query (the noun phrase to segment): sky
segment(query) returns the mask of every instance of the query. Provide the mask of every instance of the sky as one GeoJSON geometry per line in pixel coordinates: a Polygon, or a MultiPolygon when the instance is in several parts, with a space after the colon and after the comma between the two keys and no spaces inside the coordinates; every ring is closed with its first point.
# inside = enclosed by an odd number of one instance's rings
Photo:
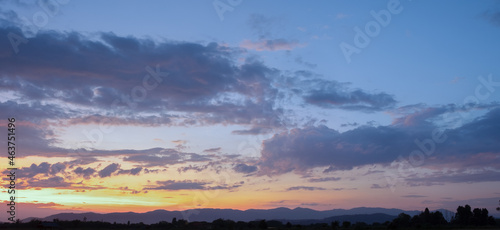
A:
{"type": "MultiPolygon", "coordinates": [[[[487,208],[493,216],[500,197],[500,1],[420,0],[334,1],[251,1],[247,0],[181,1],[88,1],[68,0],[14,1],[0,0],[0,127],[0,147],[7,149],[8,118],[16,118],[16,186],[17,218],[41,217],[60,212],[145,212],[158,209],[179,210],[199,208],[266,209],[281,207],[326,210],[339,208],[376,207],[416,210],[445,208],[454,211],[460,205],[487,208]]],[[[4,203],[11,196],[6,192],[9,178],[4,176],[1,196],[4,203]]],[[[4,159],[0,165],[3,174],[8,175],[8,153],[2,149],[4,159]]],[[[5,220],[8,214],[2,210],[0,217],[5,220]]]]}

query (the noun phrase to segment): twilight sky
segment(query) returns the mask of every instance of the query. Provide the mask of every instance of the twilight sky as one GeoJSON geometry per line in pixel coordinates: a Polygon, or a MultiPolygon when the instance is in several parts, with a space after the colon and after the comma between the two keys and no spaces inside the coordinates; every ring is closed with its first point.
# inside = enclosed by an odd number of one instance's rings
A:
{"type": "MultiPolygon", "coordinates": [[[[302,207],[320,210],[366,206],[415,210],[445,208],[453,210],[459,205],[488,208],[493,215],[499,215],[494,209],[500,196],[500,41],[500,1],[417,0],[343,1],[253,1],[248,0],[182,1],[95,1],[57,0],[33,2],[0,0],[0,126],[0,146],[6,146],[7,117],[16,118],[19,217],[43,216],[64,211],[81,212],[143,212],[157,209],[180,210],[195,208],[248,208],[302,207]]],[[[0,167],[4,173],[8,165],[6,152],[0,167]]],[[[4,188],[2,200],[9,198],[4,188]]],[[[0,216],[3,221],[7,214],[2,210],[0,216]]]]}

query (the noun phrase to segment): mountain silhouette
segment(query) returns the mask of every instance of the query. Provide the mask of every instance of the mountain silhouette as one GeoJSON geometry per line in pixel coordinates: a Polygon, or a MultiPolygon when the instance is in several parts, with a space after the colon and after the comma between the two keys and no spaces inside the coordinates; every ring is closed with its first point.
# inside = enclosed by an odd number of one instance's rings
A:
{"type": "Polygon", "coordinates": [[[376,222],[383,222],[394,217],[403,212],[412,216],[420,213],[422,211],[407,211],[399,209],[374,208],[366,207],[362,207],[350,209],[337,209],[321,211],[305,208],[300,208],[291,209],[282,207],[273,209],[250,209],[246,210],[224,209],[193,209],[182,211],[177,211],[157,210],[143,213],[127,212],[121,212],[101,214],[92,212],[82,213],[61,213],[48,216],[44,218],[34,218],[32,217],[24,219],[23,222],[29,221],[33,219],[39,219],[45,221],[52,221],[53,219],[66,220],[84,220],[85,217],[87,221],[99,221],[123,223],[137,223],[142,222],[146,224],[151,224],[166,221],[170,222],[173,218],[191,221],[205,221],[210,222],[219,218],[245,222],[264,219],[268,220],[299,221],[328,221],[328,223],[336,220],[371,223],[376,222]]]}

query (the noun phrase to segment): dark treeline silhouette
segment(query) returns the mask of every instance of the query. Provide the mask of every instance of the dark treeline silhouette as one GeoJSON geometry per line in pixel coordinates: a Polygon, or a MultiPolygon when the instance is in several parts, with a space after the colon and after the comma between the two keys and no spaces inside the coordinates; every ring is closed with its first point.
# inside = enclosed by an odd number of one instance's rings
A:
{"type": "Polygon", "coordinates": [[[491,225],[495,224],[495,220],[492,216],[488,216],[488,210],[485,208],[481,209],[477,208],[471,211],[471,207],[469,205],[465,205],[465,207],[460,206],[457,208],[457,212],[453,221],[451,222],[461,225],[471,225],[478,226],[491,225]]]}
{"type": "Polygon", "coordinates": [[[484,208],[477,208],[473,209],[468,205],[458,207],[454,217],[449,223],[440,211],[430,212],[428,208],[419,214],[413,216],[403,213],[399,214],[394,220],[381,223],[376,222],[372,224],[367,224],[363,222],[352,223],[348,221],[341,222],[337,221],[329,223],[320,223],[305,225],[286,223],[275,220],[259,220],[246,222],[229,220],[220,218],[211,222],[201,221],[191,222],[181,219],[173,218],[171,222],[163,221],[154,224],[134,223],[112,223],[101,221],[90,221],[82,220],[62,221],[55,219],[51,222],[45,222],[34,219],[26,223],[17,222],[0,224],[0,229],[90,229],[94,230],[107,229],[149,229],[154,230],[158,229],[167,230],[203,230],[207,229],[220,230],[272,229],[329,229],[334,230],[391,229],[455,229],[459,228],[476,229],[498,229],[500,226],[500,219],[495,219],[491,216],[488,216],[488,210],[484,208]]]}

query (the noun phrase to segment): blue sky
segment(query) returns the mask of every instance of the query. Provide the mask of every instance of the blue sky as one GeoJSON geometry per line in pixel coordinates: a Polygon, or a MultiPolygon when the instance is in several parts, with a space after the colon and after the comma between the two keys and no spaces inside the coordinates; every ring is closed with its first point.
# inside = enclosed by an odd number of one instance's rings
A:
{"type": "Polygon", "coordinates": [[[26,208],[33,215],[64,210],[81,211],[116,211],[125,206],[135,210],[182,209],[195,207],[232,208],[308,207],[321,210],[364,206],[412,209],[447,208],[451,210],[468,203],[493,210],[499,195],[498,176],[500,172],[499,142],[500,58],[500,3],[496,1],[313,1],[147,1],[61,1],[39,3],[1,1],[0,20],[0,99],[2,117],[15,117],[19,122],[19,145],[25,150],[18,160],[26,208]],[[195,204],[196,193],[214,191],[205,204],[195,204]],[[101,199],[113,196],[118,205],[109,205],[101,199]],[[61,193],[66,195],[58,202],[47,199],[61,193]],[[86,203],[75,201],[76,197],[94,197],[86,203]],[[127,202],[131,197],[144,202],[143,206],[127,202]],[[342,49],[349,46],[353,54],[342,49]],[[249,200],[248,194],[258,194],[249,200]]]}

